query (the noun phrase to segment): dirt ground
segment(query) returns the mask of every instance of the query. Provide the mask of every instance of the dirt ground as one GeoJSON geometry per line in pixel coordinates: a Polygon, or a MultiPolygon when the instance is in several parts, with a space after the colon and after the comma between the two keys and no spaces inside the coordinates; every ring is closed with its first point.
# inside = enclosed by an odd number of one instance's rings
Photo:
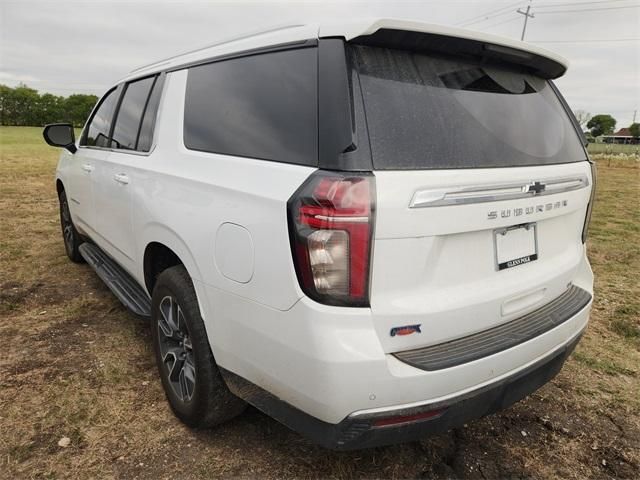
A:
{"type": "Polygon", "coordinates": [[[174,418],[165,400],[152,357],[149,327],[144,322],[129,314],[86,265],[74,265],[66,259],[59,230],[56,195],[53,180],[58,151],[44,145],[38,129],[0,127],[0,337],[3,343],[0,370],[0,478],[208,478],[212,477],[399,478],[638,478],[640,470],[640,184],[640,161],[632,158],[598,158],[600,182],[589,247],[596,278],[596,297],[589,330],[557,378],[533,395],[499,414],[469,423],[465,427],[419,442],[355,452],[337,453],[317,447],[253,408],[227,425],[208,431],[191,431],[174,418]],[[63,436],[69,438],[69,446],[58,446],[63,436]]]}

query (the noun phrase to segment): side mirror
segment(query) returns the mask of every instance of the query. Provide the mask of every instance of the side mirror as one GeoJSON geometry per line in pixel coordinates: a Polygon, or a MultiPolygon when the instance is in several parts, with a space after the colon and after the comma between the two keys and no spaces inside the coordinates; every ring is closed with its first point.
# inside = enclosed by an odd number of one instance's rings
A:
{"type": "Polygon", "coordinates": [[[65,148],[73,154],[77,151],[75,144],[75,133],[72,124],[60,123],[58,124],[50,124],[46,125],[43,131],[43,136],[47,144],[52,146],[65,148]]]}

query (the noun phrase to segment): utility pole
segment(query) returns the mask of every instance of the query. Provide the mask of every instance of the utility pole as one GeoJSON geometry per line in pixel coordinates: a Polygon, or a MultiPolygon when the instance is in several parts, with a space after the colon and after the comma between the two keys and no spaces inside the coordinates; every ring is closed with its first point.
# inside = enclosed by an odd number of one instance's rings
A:
{"type": "Polygon", "coordinates": [[[524,39],[527,25],[529,17],[530,18],[534,18],[534,14],[530,13],[531,5],[528,5],[526,11],[523,11],[520,9],[517,10],[517,13],[524,15],[524,23],[521,38],[522,42],[524,39]]]}

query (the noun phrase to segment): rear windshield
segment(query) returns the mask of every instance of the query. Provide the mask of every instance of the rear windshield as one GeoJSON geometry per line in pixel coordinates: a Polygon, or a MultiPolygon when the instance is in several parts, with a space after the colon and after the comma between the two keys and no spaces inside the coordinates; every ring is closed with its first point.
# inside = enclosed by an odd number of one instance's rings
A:
{"type": "Polygon", "coordinates": [[[370,139],[374,169],[474,168],[556,164],[586,160],[586,156],[578,135],[557,96],[547,81],[530,74],[503,66],[493,66],[459,58],[434,56],[400,50],[354,45],[351,49],[351,61],[359,75],[370,139]]]}

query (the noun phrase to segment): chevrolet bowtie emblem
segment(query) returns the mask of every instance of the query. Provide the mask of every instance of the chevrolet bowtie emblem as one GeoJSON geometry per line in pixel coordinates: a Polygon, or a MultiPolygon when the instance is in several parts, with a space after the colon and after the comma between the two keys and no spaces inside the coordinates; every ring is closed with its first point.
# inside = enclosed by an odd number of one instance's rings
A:
{"type": "Polygon", "coordinates": [[[532,193],[535,195],[537,195],[545,191],[546,187],[546,185],[537,181],[524,186],[523,188],[523,192],[528,193],[532,193]]]}

